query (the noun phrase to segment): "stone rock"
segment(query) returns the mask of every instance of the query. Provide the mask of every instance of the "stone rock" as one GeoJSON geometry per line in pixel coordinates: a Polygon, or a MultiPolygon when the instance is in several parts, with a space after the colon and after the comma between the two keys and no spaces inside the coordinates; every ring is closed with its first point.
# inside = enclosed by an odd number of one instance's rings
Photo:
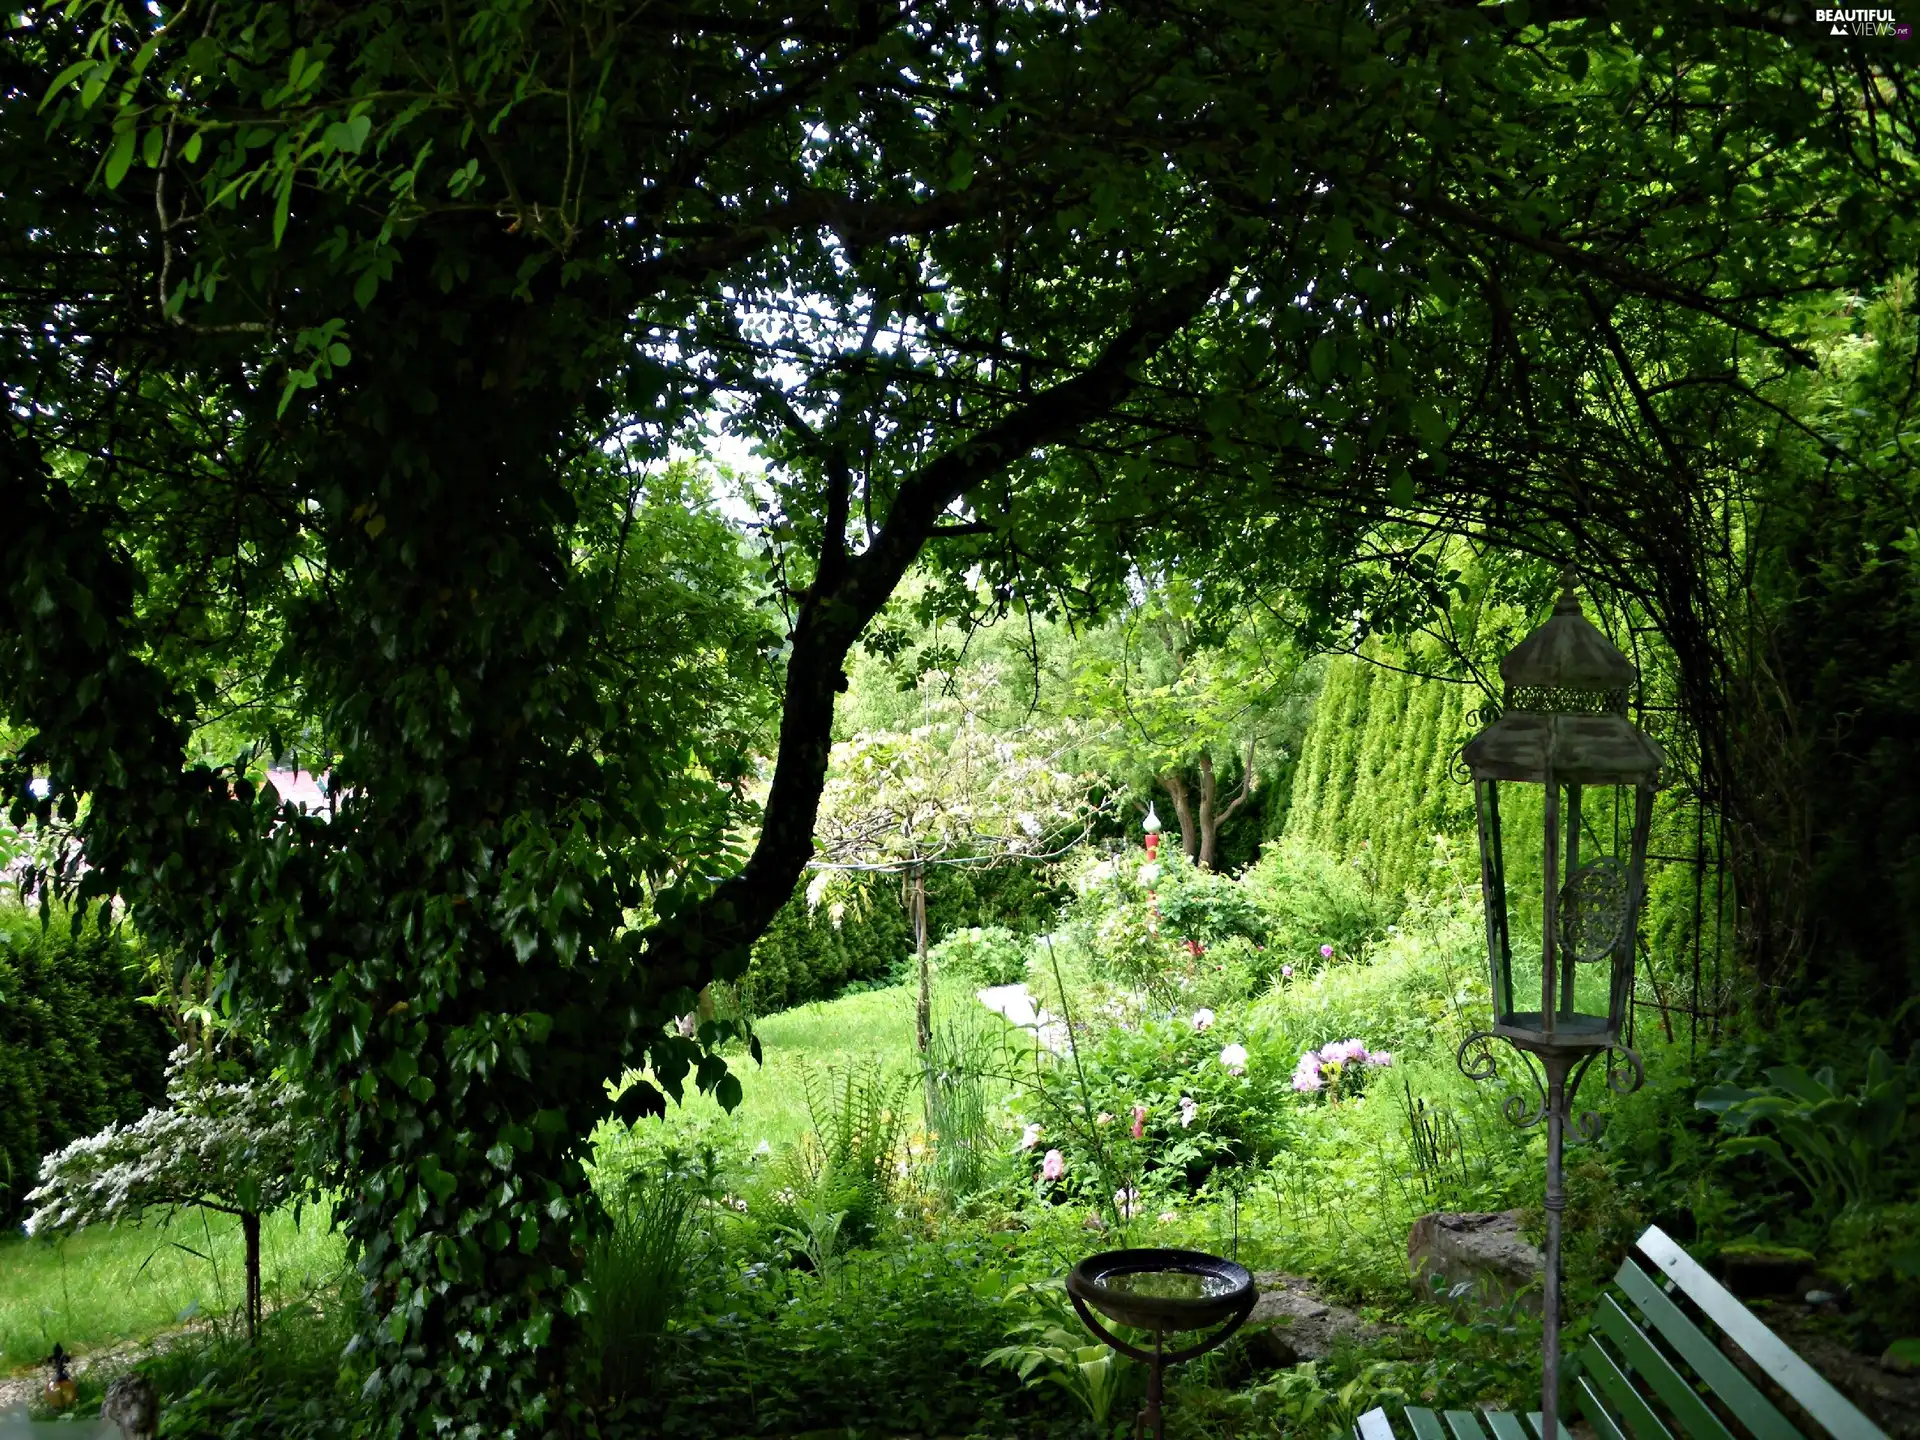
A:
{"type": "Polygon", "coordinates": [[[1356,1312],[1324,1300],[1308,1279],[1278,1271],[1255,1275],[1258,1298],[1245,1327],[1249,1351],[1259,1360],[1276,1367],[1326,1359],[1341,1344],[1378,1339],[1382,1331],[1362,1321],[1356,1312]]]}
{"type": "Polygon", "coordinates": [[[157,1430],[159,1415],[158,1395],[151,1381],[135,1372],[116,1377],[106,1391],[101,1410],[102,1417],[115,1423],[126,1440],[154,1440],[157,1430]]]}
{"type": "Polygon", "coordinates": [[[1543,1254],[1521,1234],[1519,1210],[1502,1212],[1435,1212],[1416,1219],[1408,1238],[1408,1262],[1415,1285],[1425,1291],[1436,1275],[1447,1292],[1469,1287],[1459,1298],[1486,1308],[1499,1308],[1518,1293],[1523,1307],[1536,1314],[1542,1309],[1539,1287],[1544,1268],[1543,1254]]]}

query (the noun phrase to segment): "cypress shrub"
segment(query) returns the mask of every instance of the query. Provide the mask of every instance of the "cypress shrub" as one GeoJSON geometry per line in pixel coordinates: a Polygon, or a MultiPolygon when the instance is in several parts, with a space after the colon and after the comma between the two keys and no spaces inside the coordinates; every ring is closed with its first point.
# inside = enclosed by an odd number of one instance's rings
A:
{"type": "Polygon", "coordinates": [[[141,1003],[144,963],[139,947],[124,931],[86,926],[75,936],[62,916],[43,927],[36,916],[16,907],[0,912],[0,1223],[11,1225],[22,1217],[24,1196],[36,1186],[41,1157],[114,1121],[131,1122],[165,1097],[164,1069],[173,1041],[157,1010],[141,1003]]]}
{"type": "MultiPolygon", "coordinates": [[[[1357,864],[1372,890],[1391,906],[1408,893],[1427,893],[1447,879],[1435,874],[1435,834],[1471,846],[1474,829],[1471,790],[1452,775],[1453,755],[1474,729],[1471,712],[1479,697],[1467,687],[1405,674],[1351,656],[1334,659],[1303,746],[1282,838],[1289,844],[1357,864]]],[[[1409,657],[1393,654],[1394,663],[1405,666],[1409,657]]]]}
{"type": "Polygon", "coordinates": [[[764,1015],[814,1000],[830,998],[851,983],[885,979],[912,954],[913,942],[906,913],[899,900],[899,877],[879,874],[848,874],[837,881],[834,895],[814,908],[807,903],[805,879],[752,948],[749,966],[738,982],[739,1002],[749,1013],[764,1015]]]}

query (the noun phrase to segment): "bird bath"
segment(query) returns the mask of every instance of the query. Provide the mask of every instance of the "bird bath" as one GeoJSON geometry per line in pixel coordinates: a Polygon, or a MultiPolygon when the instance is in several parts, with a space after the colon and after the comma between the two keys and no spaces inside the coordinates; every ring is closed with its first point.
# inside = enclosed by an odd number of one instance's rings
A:
{"type": "Polygon", "coordinates": [[[1066,1286],[1070,1299],[1090,1331],[1115,1350],[1149,1366],[1147,1401],[1136,1422],[1135,1436],[1162,1437],[1162,1375],[1165,1366],[1196,1358],[1221,1344],[1243,1325],[1258,1296],[1250,1272],[1235,1262],[1196,1251],[1165,1248],[1140,1248],[1106,1252],[1084,1259],[1068,1274],[1066,1286]],[[1120,1325],[1151,1332],[1153,1348],[1146,1351],[1118,1338],[1091,1312],[1096,1311],[1120,1325]],[[1168,1334],[1205,1330],[1219,1324],[1220,1329],[1181,1349],[1167,1350],[1165,1341],[1168,1334]]]}

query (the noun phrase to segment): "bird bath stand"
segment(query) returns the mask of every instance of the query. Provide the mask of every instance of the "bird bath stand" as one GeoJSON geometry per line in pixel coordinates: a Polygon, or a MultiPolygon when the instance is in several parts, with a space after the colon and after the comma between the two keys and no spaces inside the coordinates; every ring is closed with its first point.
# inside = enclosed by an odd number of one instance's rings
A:
{"type": "Polygon", "coordinates": [[[1258,1298],[1251,1273],[1235,1262],[1196,1251],[1164,1248],[1139,1248],[1107,1252],[1084,1259],[1067,1275],[1066,1289],[1075,1308],[1092,1333],[1115,1350],[1148,1366],[1148,1392],[1133,1433],[1137,1440],[1150,1433],[1157,1440],[1164,1436],[1161,1408],[1163,1367],[1196,1358],[1220,1345],[1243,1325],[1258,1298]],[[1091,1311],[1095,1310],[1120,1325],[1153,1332],[1153,1350],[1139,1349],[1113,1335],[1091,1311]],[[1222,1328],[1183,1349],[1165,1349],[1168,1333],[1201,1331],[1226,1321],[1222,1328]]]}

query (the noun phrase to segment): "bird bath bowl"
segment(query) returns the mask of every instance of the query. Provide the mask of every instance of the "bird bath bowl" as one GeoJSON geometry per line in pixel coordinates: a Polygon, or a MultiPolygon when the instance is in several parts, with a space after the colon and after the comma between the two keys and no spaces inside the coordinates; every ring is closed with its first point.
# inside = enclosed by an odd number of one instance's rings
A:
{"type": "Polygon", "coordinates": [[[1066,1286],[1070,1299],[1088,1328],[1111,1348],[1149,1366],[1148,1395],[1135,1427],[1136,1440],[1147,1432],[1160,1438],[1163,1367],[1195,1358],[1222,1344],[1245,1322],[1258,1297],[1251,1273],[1235,1262],[1197,1251],[1165,1248],[1140,1248],[1106,1252],[1084,1259],[1068,1274],[1066,1286]],[[1153,1348],[1149,1351],[1117,1338],[1092,1312],[1096,1311],[1117,1324],[1151,1332],[1153,1348]],[[1203,1331],[1219,1324],[1222,1328],[1181,1349],[1167,1350],[1165,1340],[1170,1333],[1203,1331]]]}

